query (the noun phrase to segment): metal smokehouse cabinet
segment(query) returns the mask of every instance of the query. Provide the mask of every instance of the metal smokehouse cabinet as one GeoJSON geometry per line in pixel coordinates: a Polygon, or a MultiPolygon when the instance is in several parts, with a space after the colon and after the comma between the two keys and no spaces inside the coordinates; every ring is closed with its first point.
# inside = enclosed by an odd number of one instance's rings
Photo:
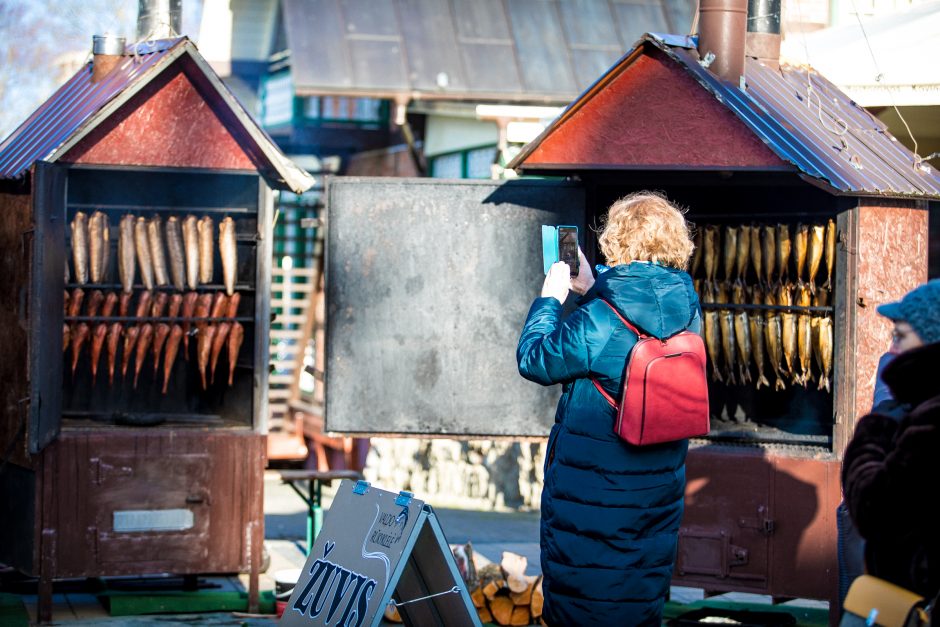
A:
{"type": "Polygon", "coordinates": [[[47,618],[53,578],[172,573],[250,572],[250,604],[255,607],[263,534],[262,496],[266,430],[272,187],[303,191],[310,177],[284,158],[211,71],[186,38],[158,42],[106,58],[97,55],[0,146],[0,236],[4,253],[0,275],[5,354],[0,373],[5,385],[0,441],[7,455],[1,475],[0,561],[40,578],[40,616],[47,618]]]}
{"type": "Polygon", "coordinates": [[[691,38],[648,34],[509,164],[523,174],[568,176],[567,181],[521,180],[494,182],[347,179],[328,182],[326,418],[328,429],[347,432],[471,436],[547,436],[553,420],[559,389],[535,386],[518,376],[514,350],[527,311],[542,282],[539,224],[577,224],[591,264],[600,262],[595,230],[612,201],[636,190],[658,190],[687,210],[703,253],[694,271],[709,335],[712,433],[689,444],[685,514],[680,532],[674,583],[717,592],[737,590],[786,597],[834,599],[837,593],[835,510],[840,500],[841,456],[856,420],[870,409],[876,361],[890,344],[890,325],[875,313],[875,305],[898,298],[926,278],[927,200],[940,197],[940,175],[889,137],[878,122],[817,73],[747,58],[744,89],[703,69],[691,38]],[[764,339],[763,382],[759,379],[751,333],[764,339]],[[758,247],[738,254],[737,243],[756,234],[758,247]],[[778,262],[777,238],[791,241],[778,262]],[[808,85],[822,106],[807,107],[808,85]],[[801,266],[796,254],[806,237],[806,257],[801,266]]]}

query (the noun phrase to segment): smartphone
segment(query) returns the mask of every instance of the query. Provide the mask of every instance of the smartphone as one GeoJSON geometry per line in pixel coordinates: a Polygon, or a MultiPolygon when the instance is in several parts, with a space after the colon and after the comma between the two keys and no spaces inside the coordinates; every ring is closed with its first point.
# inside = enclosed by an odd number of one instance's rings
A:
{"type": "Polygon", "coordinates": [[[547,274],[551,266],[558,261],[565,261],[569,266],[571,276],[577,276],[579,272],[579,257],[578,228],[574,226],[554,226],[542,225],[543,270],[547,274]]]}
{"type": "Polygon", "coordinates": [[[558,226],[558,242],[559,260],[567,263],[570,269],[570,275],[573,277],[579,275],[579,259],[578,228],[575,226],[558,226]]]}

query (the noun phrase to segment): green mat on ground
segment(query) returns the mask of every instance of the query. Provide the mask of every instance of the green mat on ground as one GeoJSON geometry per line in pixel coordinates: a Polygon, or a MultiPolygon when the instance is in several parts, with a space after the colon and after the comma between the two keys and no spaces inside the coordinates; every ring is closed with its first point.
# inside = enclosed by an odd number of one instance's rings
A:
{"type": "MultiPolygon", "coordinates": [[[[124,616],[159,613],[192,613],[222,611],[239,611],[246,612],[248,608],[248,592],[232,591],[200,590],[191,592],[173,591],[109,591],[99,594],[99,598],[108,610],[111,616],[124,616]]],[[[269,590],[260,592],[259,605],[259,612],[263,614],[275,614],[274,592],[269,590]]]]}
{"type": "Polygon", "coordinates": [[[29,615],[19,595],[4,593],[0,593],[0,627],[29,627],[29,615]]]}
{"type": "Polygon", "coordinates": [[[663,619],[664,624],[669,620],[696,609],[705,608],[722,609],[740,611],[769,612],[778,612],[790,614],[796,618],[796,627],[828,627],[829,613],[827,609],[811,608],[781,605],[772,605],[757,603],[748,603],[707,599],[687,604],[682,604],[671,602],[665,604],[663,619]]]}

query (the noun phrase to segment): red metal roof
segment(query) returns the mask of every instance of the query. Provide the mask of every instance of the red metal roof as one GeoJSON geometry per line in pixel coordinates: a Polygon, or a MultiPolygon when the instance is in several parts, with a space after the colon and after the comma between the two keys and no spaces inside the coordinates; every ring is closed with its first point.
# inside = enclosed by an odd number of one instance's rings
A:
{"type": "MultiPolygon", "coordinates": [[[[611,169],[609,164],[594,163],[589,157],[563,164],[540,165],[536,153],[540,146],[563,126],[576,123],[577,113],[610,87],[621,74],[629,71],[638,58],[654,49],[660,50],[693,78],[696,83],[732,113],[783,161],[795,165],[802,177],[814,180],[835,193],[897,197],[940,198],[940,173],[926,162],[922,162],[887,131],[885,125],[811,68],[782,65],[778,68],[769,67],[752,58],[746,60],[744,90],[715,76],[700,65],[693,37],[647,34],[634,47],[566,109],[543,133],[524,148],[508,166],[522,171],[611,169]]],[[[637,154],[624,150],[620,168],[627,170],[633,166],[644,167],[642,163],[634,163],[637,154]]],[[[622,116],[631,116],[631,111],[625,106],[622,116]]]]}
{"type": "Polygon", "coordinates": [[[221,105],[226,111],[225,122],[234,126],[238,136],[246,143],[246,152],[257,156],[260,171],[277,187],[288,189],[299,193],[312,185],[313,178],[286,158],[214,73],[189,40],[184,38],[131,45],[118,65],[98,83],[92,83],[90,62],[65,83],[0,145],[0,178],[15,178],[21,176],[37,161],[57,161],[124,104],[177,60],[185,57],[193,62],[205,77],[203,83],[210,87],[213,103],[221,105]]]}

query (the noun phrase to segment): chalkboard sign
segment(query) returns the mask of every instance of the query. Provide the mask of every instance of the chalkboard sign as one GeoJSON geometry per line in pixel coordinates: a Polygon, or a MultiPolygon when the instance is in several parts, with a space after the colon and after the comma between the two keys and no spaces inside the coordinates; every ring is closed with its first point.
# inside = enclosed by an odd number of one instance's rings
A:
{"type": "Polygon", "coordinates": [[[541,225],[577,225],[586,234],[584,188],[576,184],[544,180],[486,181],[456,181],[340,177],[328,180],[327,197],[325,416],[327,430],[345,433],[361,433],[469,436],[548,436],[561,388],[539,386],[521,378],[514,351],[527,314],[543,283],[541,225]]]}
{"type": "Polygon", "coordinates": [[[356,483],[345,479],[339,487],[279,624],[290,627],[329,626],[378,626],[382,621],[385,608],[392,602],[396,605],[405,625],[423,626],[480,626],[480,621],[433,510],[407,492],[397,494],[376,488],[363,481],[356,483]]]}

